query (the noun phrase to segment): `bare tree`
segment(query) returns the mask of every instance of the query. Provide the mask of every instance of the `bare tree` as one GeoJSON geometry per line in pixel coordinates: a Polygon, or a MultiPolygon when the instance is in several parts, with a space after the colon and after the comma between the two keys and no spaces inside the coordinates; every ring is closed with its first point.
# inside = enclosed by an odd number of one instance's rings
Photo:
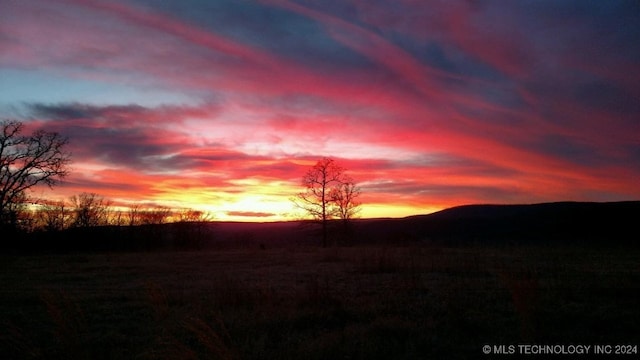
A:
{"type": "Polygon", "coordinates": [[[36,212],[36,218],[39,224],[39,227],[47,231],[60,231],[70,226],[72,217],[72,213],[65,201],[58,201],[56,202],[50,202],[42,205],[36,212]]]}
{"type": "Polygon", "coordinates": [[[292,200],[297,207],[303,210],[313,218],[321,222],[322,228],[322,243],[323,247],[327,247],[328,220],[338,217],[342,218],[346,221],[354,215],[358,204],[355,202],[355,198],[359,195],[359,191],[350,178],[344,174],[344,169],[335,163],[334,159],[324,158],[319,161],[307,172],[303,178],[302,183],[304,187],[304,191],[300,193],[292,200]]]}
{"type": "Polygon", "coordinates": [[[140,204],[134,204],[129,207],[128,214],[128,224],[129,226],[133,226],[140,225],[142,221],[141,216],[141,214],[142,208],[140,204]]]}
{"type": "Polygon", "coordinates": [[[200,223],[212,221],[212,217],[210,213],[199,210],[187,208],[182,209],[178,210],[176,217],[176,222],[191,223],[200,223]]]}
{"type": "Polygon", "coordinates": [[[72,196],[70,199],[73,207],[74,217],[73,226],[78,227],[86,227],[106,225],[108,224],[110,202],[106,200],[100,195],[93,193],[84,193],[72,196]]]}
{"type": "Polygon", "coordinates": [[[360,211],[360,203],[357,199],[360,195],[361,191],[359,187],[358,188],[351,178],[345,177],[345,181],[332,189],[330,196],[332,201],[337,207],[338,216],[342,219],[346,227],[350,219],[353,219],[360,211]]]}
{"type": "Polygon", "coordinates": [[[65,151],[68,140],[57,133],[38,130],[27,136],[22,134],[24,127],[23,123],[16,121],[5,121],[0,122],[0,225],[13,225],[15,218],[15,207],[20,205],[20,201],[26,199],[26,191],[36,185],[42,183],[51,187],[57,184],[59,180],[68,174],[67,166],[70,161],[70,154],[65,151]]]}
{"type": "Polygon", "coordinates": [[[154,207],[147,208],[140,211],[141,224],[148,225],[164,224],[168,221],[172,214],[172,210],[168,207],[164,206],[156,206],[154,207]]]}
{"type": "Polygon", "coordinates": [[[140,203],[136,203],[129,206],[127,213],[127,221],[129,226],[164,224],[169,220],[173,214],[173,210],[169,207],[156,205],[145,206],[140,203]]]}
{"type": "Polygon", "coordinates": [[[110,221],[109,221],[111,225],[120,226],[127,224],[128,214],[126,213],[121,209],[114,209],[111,212],[109,216],[110,221]]]}
{"type": "Polygon", "coordinates": [[[13,231],[19,230],[22,231],[28,231],[33,230],[35,223],[35,219],[32,212],[29,208],[29,200],[25,192],[22,192],[15,197],[13,202],[9,205],[5,213],[6,215],[4,222],[0,224],[0,228],[4,226],[8,226],[8,230],[13,231]]]}

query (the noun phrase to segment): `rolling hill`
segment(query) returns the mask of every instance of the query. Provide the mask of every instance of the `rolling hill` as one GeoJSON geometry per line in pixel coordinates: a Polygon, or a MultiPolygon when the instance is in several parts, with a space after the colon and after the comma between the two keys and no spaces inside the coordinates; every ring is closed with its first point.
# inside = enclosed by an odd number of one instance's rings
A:
{"type": "Polygon", "coordinates": [[[509,244],[532,243],[564,243],[631,244],[640,239],[638,223],[640,212],[640,201],[625,201],[623,202],[560,202],[523,205],[469,205],[450,208],[432,214],[413,216],[401,219],[361,220],[358,224],[358,232],[366,238],[375,238],[383,241],[395,238],[415,241],[454,244],[483,243],[505,243],[509,244]]]}

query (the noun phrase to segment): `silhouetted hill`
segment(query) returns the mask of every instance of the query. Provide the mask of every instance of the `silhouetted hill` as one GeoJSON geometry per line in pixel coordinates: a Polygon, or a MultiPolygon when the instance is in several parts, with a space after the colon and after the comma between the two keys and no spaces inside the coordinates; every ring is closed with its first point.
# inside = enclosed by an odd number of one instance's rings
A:
{"type": "Polygon", "coordinates": [[[620,244],[635,244],[639,238],[637,221],[640,213],[640,201],[594,203],[592,202],[562,202],[525,205],[468,205],[446,209],[432,214],[413,216],[401,219],[365,220],[358,224],[358,231],[363,237],[380,241],[392,241],[393,237],[399,240],[451,244],[490,243],[522,244],[531,243],[620,244]]]}

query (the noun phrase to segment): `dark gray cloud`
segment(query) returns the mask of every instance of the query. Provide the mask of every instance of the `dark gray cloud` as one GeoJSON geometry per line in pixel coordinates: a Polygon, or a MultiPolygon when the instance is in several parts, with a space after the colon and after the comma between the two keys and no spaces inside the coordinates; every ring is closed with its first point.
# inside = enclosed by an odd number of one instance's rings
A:
{"type": "Polygon", "coordinates": [[[181,164],[168,162],[172,157],[184,149],[186,135],[176,130],[170,130],[167,125],[179,125],[184,116],[189,113],[189,109],[173,108],[148,108],[137,105],[115,106],[100,106],[75,103],[71,104],[33,104],[27,105],[34,117],[42,122],[48,130],[58,132],[69,138],[74,159],[84,161],[99,161],[121,167],[126,167],[142,170],[162,170],[166,165],[170,169],[181,164]]]}

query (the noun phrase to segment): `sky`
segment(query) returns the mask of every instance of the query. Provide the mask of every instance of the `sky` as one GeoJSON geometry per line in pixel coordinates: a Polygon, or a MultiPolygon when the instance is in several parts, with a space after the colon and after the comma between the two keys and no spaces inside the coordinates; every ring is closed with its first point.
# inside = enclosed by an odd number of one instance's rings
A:
{"type": "Polygon", "coordinates": [[[465,204],[516,204],[562,201],[615,201],[640,199],[640,5],[639,1],[539,0],[430,0],[329,0],[321,1],[165,0],[1,0],[0,5],[0,118],[23,121],[29,130],[40,128],[67,136],[72,157],[69,176],[54,189],[36,188],[31,195],[59,200],[84,192],[98,193],[117,205],[148,204],[193,208],[210,212],[217,220],[272,221],[300,217],[290,199],[301,191],[301,180],[308,169],[325,156],[334,159],[361,188],[361,217],[402,217],[465,204]]]}

